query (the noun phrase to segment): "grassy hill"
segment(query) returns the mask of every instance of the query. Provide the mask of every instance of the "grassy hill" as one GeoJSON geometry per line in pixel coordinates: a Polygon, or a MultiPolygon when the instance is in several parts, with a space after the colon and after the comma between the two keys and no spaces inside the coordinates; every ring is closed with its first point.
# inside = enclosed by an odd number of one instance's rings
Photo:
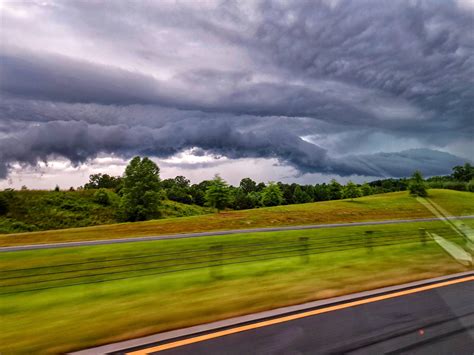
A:
{"type": "MultiPolygon", "coordinates": [[[[419,203],[406,192],[396,192],[384,194],[375,195],[349,200],[330,201],[238,211],[234,211],[178,218],[169,218],[144,222],[112,224],[111,225],[6,235],[0,236],[0,246],[43,243],[120,238],[128,237],[167,234],[265,227],[364,221],[394,219],[409,219],[429,217],[433,217],[432,213],[419,203]]],[[[430,193],[430,198],[453,215],[469,215],[474,214],[474,194],[466,192],[432,189],[430,193]]],[[[98,221],[106,218],[108,212],[97,207],[88,218],[98,221]]],[[[189,206],[185,205],[184,211],[176,211],[177,215],[206,213],[207,211],[198,207],[188,210],[189,206]]],[[[37,219],[45,218],[54,219],[69,215],[56,208],[51,214],[37,219]]],[[[176,209],[183,207],[175,204],[176,209]]]]}
{"type": "MultiPolygon", "coordinates": [[[[95,190],[65,191],[14,191],[3,193],[8,196],[9,208],[7,215],[0,217],[0,233],[12,233],[91,226],[117,223],[117,208],[120,200],[117,195],[110,193],[110,204],[105,206],[95,202],[94,196],[95,190]]],[[[165,200],[160,208],[160,212],[163,218],[200,215],[212,212],[212,210],[193,205],[187,205],[171,201],[165,200]]]]}

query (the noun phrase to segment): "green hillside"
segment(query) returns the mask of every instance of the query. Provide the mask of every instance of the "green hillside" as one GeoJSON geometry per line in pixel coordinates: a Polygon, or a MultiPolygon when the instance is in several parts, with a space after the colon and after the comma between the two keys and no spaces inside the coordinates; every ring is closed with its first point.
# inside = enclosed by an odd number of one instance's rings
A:
{"type": "MultiPolygon", "coordinates": [[[[105,205],[98,203],[94,197],[96,190],[60,191],[42,191],[28,190],[26,191],[6,191],[2,193],[8,202],[8,213],[0,217],[0,233],[13,233],[70,228],[91,226],[116,223],[119,221],[117,214],[118,206],[120,201],[118,196],[112,192],[108,193],[109,203],[105,205]]],[[[174,201],[164,200],[159,210],[163,218],[201,215],[213,211],[199,206],[182,204],[174,201]]]]}
{"type": "MultiPolygon", "coordinates": [[[[266,227],[365,221],[395,219],[409,219],[433,217],[432,213],[406,192],[395,192],[384,194],[368,196],[352,200],[342,200],[273,207],[239,211],[234,211],[179,218],[169,218],[144,222],[124,223],[92,227],[6,235],[0,236],[0,246],[14,245],[104,239],[166,234],[266,227]]],[[[474,194],[466,192],[432,189],[430,193],[430,198],[453,215],[474,215],[474,194]]],[[[207,211],[193,205],[192,210],[188,210],[189,206],[176,204],[174,213],[178,215],[203,213],[207,211]]],[[[107,211],[99,206],[93,206],[98,210],[91,210],[90,214],[95,216],[85,217],[99,221],[101,215],[105,219],[107,211]]],[[[59,214],[55,218],[53,214],[43,214],[44,219],[54,219],[60,216],[62,209],[51,209],[59,214]]],[[[171,203],[167,203],[166,210],[171,210],[171,203]]],[[[39,224],[42,219],[35,216],[39,224]]],[[[44,221],[45,225],[50,221],[44,221]]]]}

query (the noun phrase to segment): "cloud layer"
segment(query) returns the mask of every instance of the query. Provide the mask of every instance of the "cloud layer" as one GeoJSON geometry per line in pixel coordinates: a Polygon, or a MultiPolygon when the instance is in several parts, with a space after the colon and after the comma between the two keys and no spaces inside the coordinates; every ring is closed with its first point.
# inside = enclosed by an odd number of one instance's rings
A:
{"type": "Polygon", "coordinates": [[[464,163],[473,154],[474,118],[474,10],[461,2],[407,1],[327,1],[288,2],[260,1],[250,3],[229,1],[203,3],[184,2],[43,2],[8,3],[1,8],[3,37],[0,58],[0,178],[7,176],[9,167],[15,163],[31,165],[59,156],[80,164],[104,153],[128,158],[137,154],[166,158],[192,148],[196,154],[218,155],[230,158],[274,158],[304,173],[377,176],[405,176],[418,168],[428,175],[448,173],[453,165],[464,163]]]}

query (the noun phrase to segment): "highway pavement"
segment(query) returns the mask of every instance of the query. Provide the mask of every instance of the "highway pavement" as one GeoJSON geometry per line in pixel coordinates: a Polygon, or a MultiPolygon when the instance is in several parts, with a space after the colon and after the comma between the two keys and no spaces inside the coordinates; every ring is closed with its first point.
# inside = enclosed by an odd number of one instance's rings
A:
{"type": "Polygon", "coordinates": [[[171,355],[228,354],[407,354],[470,354],[474,354],[474,279],[472,275],[376,295],[265,319],[166,341],[123,350],[115,353],[136,355],[153,354],[171,355]]]}

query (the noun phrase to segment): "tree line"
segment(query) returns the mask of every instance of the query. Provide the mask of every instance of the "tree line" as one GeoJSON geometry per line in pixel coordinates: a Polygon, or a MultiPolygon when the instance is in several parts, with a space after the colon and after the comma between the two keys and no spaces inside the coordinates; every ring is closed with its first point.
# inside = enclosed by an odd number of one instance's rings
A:
{"type": "Polygon", "coordinates": [[[121,208],[123,219],[131,221],[149,219],[157,216],[160,200],[167,199],[185,204],[191,204],[214,207],[218,210],[231,209],[238,210],[322,201],[357,198],[357,197],[390,192],[410,190],[413,194],[421,196],[426,195],[426,188],[453,188],[459,190],[474,191],[474,167],[467,163],[463,166],[454,166],[452,175],[434,177],[424,180],[420,172],[415,172],[411,178],[385,179],[359,184],[350,181],[343,185],[334,179],[327,183],[311,185],[307,184],[303,185],[294,183],[290,184],[279,182],[257,182],[249,178],[243,178],[237,187],[230,185],[221,177],[217,175],[211,180],[206,180],[192,185],[190,180],[183,176],[161,180],[159,175],[160,169],[154,162],[147,158],[135,157],[128,165],[122,177],[105,174],[94,174],[90,176],[89,182],[84,185],[83,189],[97,189],[96,198],[99,203],[107,203],[108,190],[112,190],[121,196],[121,208]]]}

